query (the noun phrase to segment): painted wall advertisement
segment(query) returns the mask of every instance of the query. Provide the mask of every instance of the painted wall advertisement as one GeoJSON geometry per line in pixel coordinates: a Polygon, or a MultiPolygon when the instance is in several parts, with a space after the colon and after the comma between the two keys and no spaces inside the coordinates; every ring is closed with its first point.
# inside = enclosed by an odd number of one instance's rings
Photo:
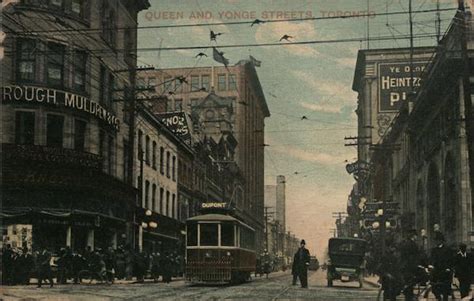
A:
{"type": "Polygon", "coordinates": [[[398,111],[400,104],[407,99],[408,95],[412,88],[412,86],[416,89],[420,86],[421,80],[421,76],[427,64],[427,62],[416,61],[418,62],[413,62],[413,81],[411,77],[411,66],[410,62],[382,63],[378,65],[379,112],[394,112],[398,111]]]}

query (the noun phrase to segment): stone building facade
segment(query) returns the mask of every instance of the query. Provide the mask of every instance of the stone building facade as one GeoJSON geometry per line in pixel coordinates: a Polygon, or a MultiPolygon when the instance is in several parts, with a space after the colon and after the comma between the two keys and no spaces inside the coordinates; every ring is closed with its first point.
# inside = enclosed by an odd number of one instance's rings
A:
{"type": "MultiPolygon", "coordinates": [[[[4,55],[1,60],[2,76],[2,102],[1,106],[2,124],[2,206],[1,210],[4,233],[13,225],[30,225],[33,248],[47,247],[53,249],[68,245],[78,250],[87,246],[96,247],[114,246],[133,242],[135,238],[132,221],[137,194],[132,185],[128,166],[131,154],[129,140],[129,110],[124,104],[125,90],[133,84],[136,61],[136,29],[138,12],[149,7],[148,1],[91,0],[87,1],[64,0],[56,1],[23,0],[6,5],[3,9],[2,26],[6,36],[3,42],[4,55]]],[[[9,242],[8,235],[4,235],[3,242],[9,242]]]]}

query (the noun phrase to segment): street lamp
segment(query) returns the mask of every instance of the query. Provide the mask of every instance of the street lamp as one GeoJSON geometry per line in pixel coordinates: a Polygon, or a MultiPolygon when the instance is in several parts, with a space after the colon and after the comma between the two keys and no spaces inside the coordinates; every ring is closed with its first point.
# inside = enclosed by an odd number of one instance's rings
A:
{"type": "Polygon", "coordinates": [[[144,222],[142,222],[142,226],[141,224],[142,228],[147,228],[148,226],[148,224],[144,222]]]}
{"type": "Polygon", "coordinates": [[[148,210],[145,211],[145,215],[147,216],[151,216],[152,215],[152,211],[148,209],[148,210]]]}
{"type": "Polygon", "coordinates": [[[148,225],[151,226],[149,227],[154,229],[157,228],[158,224],[157,226],[157,223],[152,221],[151,223],[150,221],[148,225]]]}

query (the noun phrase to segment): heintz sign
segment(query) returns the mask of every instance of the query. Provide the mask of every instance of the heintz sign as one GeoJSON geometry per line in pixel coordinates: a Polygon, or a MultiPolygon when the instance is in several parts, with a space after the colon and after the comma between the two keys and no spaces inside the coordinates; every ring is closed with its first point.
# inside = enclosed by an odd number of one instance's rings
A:
{"type": "Polygon", "coordinates": [[[4,102],[20,102],[37,103],[55,106],[59,106],[73,109],[90,114],[102,120],[109,125],[113,127],[118,131],[120,127],[119,119],[113,114],[99,104],[83,96],[60,90],[45,88],[30,86],[7,86],[2,88],[2,98],[4,102]]]}
{"type": "Polygon", "coordinates": [[[399,110],[401,102],[407,100],[408,95],[413,86],[415,89],[421,85],[421,75],[425,69],[427,62],[417,61],[410,65],[410,62],[394,63],[379,63],[378,68],[379,108],[379,112],[395,112],[399,110]],[[411,69],[413,66],[413,80],[411,76],[411,69]]]}

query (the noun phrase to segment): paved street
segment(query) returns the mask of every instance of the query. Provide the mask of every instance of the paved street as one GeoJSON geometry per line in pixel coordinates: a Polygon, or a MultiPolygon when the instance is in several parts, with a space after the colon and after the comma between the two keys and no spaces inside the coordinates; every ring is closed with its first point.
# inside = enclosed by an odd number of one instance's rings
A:
{"type": "Polygon", "coordinates": [[[172,300],[195,299],[200,300],[233,299],[263,300],[298,299],[325,300],[375,300],[378,290],[370,284],[359,290],[357,282],[344,284],[336,282],[333,288],[326,288],[325,272],[320,271],[309,273],[309,288],[305,289],[291,285],[291,276],[289,272],[271,274],[269,279],[257,277],[251,282],[235,286],[190,286],[179,280],[167,285],[162,283],[157,284],[151,283],[140,284],[120,283],[111,286],[99,285],[58,285],[51,289],[46,287],[39,289],[32,285],[27,286],[3,287],[3,300],[136,300],[151,300],[155,299],[172,300]]]}

